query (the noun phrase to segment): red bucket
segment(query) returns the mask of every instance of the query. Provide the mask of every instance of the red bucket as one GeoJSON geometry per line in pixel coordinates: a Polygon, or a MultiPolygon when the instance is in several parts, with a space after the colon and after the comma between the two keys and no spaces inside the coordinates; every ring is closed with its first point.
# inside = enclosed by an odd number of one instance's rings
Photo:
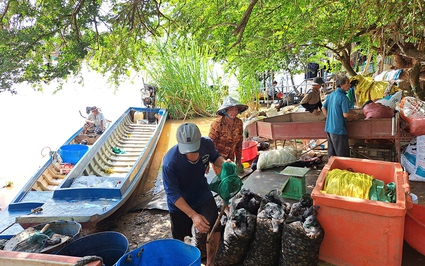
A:
{"type": "Polygon", "coordinates": [[[241,162],[247,162],[251,161],[256,158],[257,154],[258,156],[258,151],[257,146],[258,142],[250,140],[248,141],[243,142],[242,147],[242,155],[241,162]]]}

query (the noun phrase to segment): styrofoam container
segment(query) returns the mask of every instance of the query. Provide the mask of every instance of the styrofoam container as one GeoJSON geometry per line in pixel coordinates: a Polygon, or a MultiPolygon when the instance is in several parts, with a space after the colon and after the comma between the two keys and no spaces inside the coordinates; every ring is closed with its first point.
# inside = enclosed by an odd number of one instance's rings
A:
{"type": "Polygon", "coordinates": [[[405,193],[410,191],[407,173],[403,172],[401,165],[397,163],[381,161],[332,156],[321,172],[312,193],[314,204],[320,206],[317,217],[325,232],[325,236],[320,248],[319,259],[335,265],[357,265],[368,266],[383,265],[390,266],[401,265],[406,209],[406,197],[405,193]],[[336,168],[346,170],[350,168],[355,172],[368,174],[386,183],[395,182],[396,186],[396,203],[390,203],[322,193],[328,171],[336,168]]]}

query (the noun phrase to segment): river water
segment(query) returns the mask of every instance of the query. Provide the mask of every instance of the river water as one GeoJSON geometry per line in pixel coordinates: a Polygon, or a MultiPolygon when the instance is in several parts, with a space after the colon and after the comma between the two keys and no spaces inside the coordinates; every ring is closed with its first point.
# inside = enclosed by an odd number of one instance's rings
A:
{"type": "MultiPolygon", "coordinates": [[[[140,83],[131,84],[130,82],[121,85],[116,93],[106,85],[102,76],[90,75],[85,81],[84,87],[76,83],[68,82],[61,91],[54,94],[55,85],[47,86],[44,93],[36,92],[27,85],[16,86],[18,94],[13,96],[8,92],[0,93],[0,123],[2,130],[0,130],[0,208],[4,209],[28,180],[48,159],[49,150],[57,150],[74,133],[84,124],[84,118],[80,116],[79,111],[85,115],[85,106],[95,106],[100,107],[106,118],[113,121],[117,118],[128,108],[141,106],[140,83]],[[3,187],[9,182],[13,182],[13,187],[3,187]]],[[[154,183],[164,155],[176,142],[175,136],[177,127],[181,124],[181,120],[168,120],[165,126],[156,150],[149,173],[149,179],[154,183]]],[[[214,118],[200,118],[187,121],[196,123],[204,136],[208,135],[210,124],[214,118]]]]}
{"type": "Polygon", "coordinates": [[[4,209],[30,177],[47,161],[49,150],[56,150],[74,133],[84,124],[84,118],[80,116],[79,111],[86,115],[85,110],[86,106],[96,106],[100,107],[106,118],[113,121],[117,118],[128,108],[132,106],[141,106],[141,100],[140,93],[141,83],[132,84],[128,82],[122,84],[116,93],[109,87],[101,76],[95,75],[90,75],[84,79],[84,87],[72,81],[65,84],[63,89],[54,94],[57,84],[46,86],[43,93],[34,91],[30,86],[22,84],[15,87],[18,92],[17,96],[7,92],[0,93],[0,123],[1,127],[0,134],[0,208],[4,209]],[[9,182],[13,182],[13,188],[3,187],[9,182]]]}

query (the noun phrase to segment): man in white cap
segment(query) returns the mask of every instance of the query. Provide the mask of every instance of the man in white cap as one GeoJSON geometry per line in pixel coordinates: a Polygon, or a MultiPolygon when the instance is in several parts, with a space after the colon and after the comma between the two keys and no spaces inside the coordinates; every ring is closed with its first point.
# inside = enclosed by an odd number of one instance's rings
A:
{"type": "MultiPolygon", "coordinates": [[[[173,238],[184,241],[185,236],[191,236],[191,230],[193,224],[199,232],[207,234],[212,228],[218,216],[217,206],[211,191],[208,185],[205,173],[210,163],[220,168],[225,160],[214,147],[214,143],[208,138],[202,137],[199,128],[194,123],[183,123],[178,127],[176,136],[178,144],[172,147],[165,155],[163,159],[162,174],[164,187],[167,197],[167,203],[170,214],[171,223],[171,227],[173,238]]],[[[212,266],[215,255],[218,249],[221,233],[217,229],[213,234],[209,242],[206,246],[207,256],[206,266],[212,266]]]]}
{"type": "Polygon", "coordinates": [[[321,99],[320,90],[322,86],[324,83],[323,79],[320,77],[318,77],[313,80],[312,87],[311,91],[301,100],[300,105],[304,107],[306,110],[315,115],[319,115],[321,113],[322,103],[321,99]]]}
{"type": "Polygon", "coordinates": [[[89,131],[91,131],[95,132],[100,135],[101,134],[102,134],[105,128],[105,119],[103,113],[99,112],[99,109],[95,106],[93,106],[90,113],[85,121],[86,122],[83,127],[83,134],[85,134],[89,131]]]}

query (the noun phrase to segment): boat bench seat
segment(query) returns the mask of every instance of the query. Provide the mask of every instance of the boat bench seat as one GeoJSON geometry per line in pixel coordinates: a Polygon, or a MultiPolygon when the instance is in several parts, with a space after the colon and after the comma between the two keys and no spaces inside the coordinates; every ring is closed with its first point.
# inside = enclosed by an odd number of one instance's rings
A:
{"type": "Polygon", "coordinates": [[[58,186],[50,185],[47,181],[43,179],[42,181],[38,180],[36,182],[39,187],[44,191],[51,191],[55,190],[58,186]]]}

